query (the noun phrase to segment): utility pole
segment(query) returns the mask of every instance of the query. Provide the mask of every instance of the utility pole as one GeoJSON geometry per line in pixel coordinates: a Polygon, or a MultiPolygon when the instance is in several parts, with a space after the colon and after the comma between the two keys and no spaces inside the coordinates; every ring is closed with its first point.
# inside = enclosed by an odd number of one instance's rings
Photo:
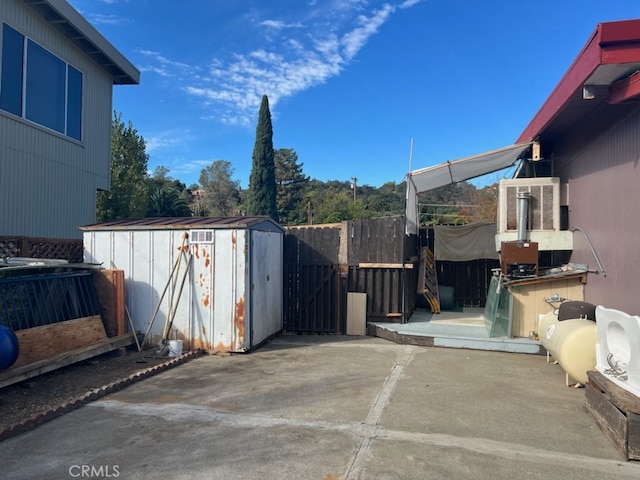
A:
{"type": "Polygon", "coordinates": [[[355,177],[351,177],[352,183],[353,195],[353,199],[355,205],[357,198],[357,180],[359,180],[355,177]]]}

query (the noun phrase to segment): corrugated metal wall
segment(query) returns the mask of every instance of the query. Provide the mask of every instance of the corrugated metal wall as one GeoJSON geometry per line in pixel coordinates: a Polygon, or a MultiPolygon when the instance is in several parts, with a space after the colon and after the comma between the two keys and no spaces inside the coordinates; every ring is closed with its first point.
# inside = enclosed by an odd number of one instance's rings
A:
{"type": "MultiPolygon", "coordinates": [[[[583,125],[577,125],[574,134],[564,139],[562,143],[554,146],[554,175],[559,176],[562,183],[568,183],[570,228],[579,227],[586,232],[606,272],[606,276],[590,274],[585,289],[585,301],[625,311],[631,314],[640,314],[640,298],[635,291],[640,265],[640,213],[638,209],[640,200],[640,106],[636,105],[607,106],[585,120],[583,125]]],[[[583,234],[574,232],[574,251],[571,257],[572,262],[588,264],[590,268],[599,269],[583,234]]]]}
{"type": "Polygon", "coordinates": [[[149,331],[150,346],[155,346],[162,337],[164,325],[174,309],[173,329],[168,339],[182,339],[187,349],[199,348],[218,351],[246,351],[282,329],[282,233],[223,228],[214,230],[213,243],[191,243],[183,238],[188,231],[163,229],[155,230],[86,231],[84,235],[85,261],[101,263],[106,267],[124,270],[126,302],[136,329],[145,332],[149,331]]]}
{"type": "Polygon", "coordinates": [[[274,232],[265,232],[251,229],[251,241],[250,274],[251,296],[250,310],[247,314],[251,320],[251,332],[252,346],[262,341],[282,329],[282,322],[283,308],[282,301],[283,267],[282,255],[283,245],[283,234],[274,232]]]}
{"type": "Polygon", "coordinates": [[[56,238],[82,238],[76,227],[95,222],[96,190],[109,188],[111,110],[112,106],[112,78],[20,0],[1,0],[0,5],[0,23],[5,22],[83,72],[83,116],[82,120],[83,140],[79,142],[0,111],[0,219],[0,235],[14,235],[56,238]]]}

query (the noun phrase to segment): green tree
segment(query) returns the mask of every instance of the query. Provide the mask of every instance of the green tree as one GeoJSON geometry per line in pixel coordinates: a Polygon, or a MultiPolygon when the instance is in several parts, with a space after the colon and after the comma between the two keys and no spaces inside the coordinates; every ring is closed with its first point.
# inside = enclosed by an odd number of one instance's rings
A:
{"type": "Polygon", "coordinates": [[[354,202],[350,182],[330,181],[326,183],[320,182],[316,180],[311,180],[305,199],[311,202],[313,217],[313,223],[335,223],[348,220],[357,220],[375,217],[375,212],[370,211],[363,200],[359,199],[354,202]]]}
{"type": "Polygon", "coordinates": [[[149,196],[149,203],[147,215],[151,217],[181,217],[192,216],[192,212],[187,201],[178,189],[170,183],[166,183],[162,185],[154,187],[149,196]]]}
{"type": "Polygon", "coordinates": [[[376,216],[384,216],[403,215],[405,210],[406,182],[398,184],[394,182],[388,182],[377,188],[369,187],[365,185],[362,190],[358,192],[359,196],[364,199],[367,206],[370,211],[374,212],[376,216]]]}
{"type": "Polygon", "coordinates": [[[252,168],[250,176],[247,204],[247,215],[266,215],[278,222],[277,197],[277,192],[275,174],[273,140],[273,132],[267,95],[263,95],[258,118],[258,123],[256,129],[256,136],[252,158],[252,168]]]}
{"type": "Polygon", "coordinates": [[[146,152],[146,142],[138,133],[130,121],[126,126],[122,120],[122,114],[114,113],[112,124],[110,186],[110,191],[98,191],[96,216],[99,221],[144,217],[147,211],[148,197],[147,170],[148,156],[146,152]]]}
{"type": "Polygon", "coordinates": [[[306,212],[301,216],[301,203],[303,203],[305,192],[309,179],[302,171],[303,164],[298,162],[298,156],[294,149],[277,149],[274,153],[275,175],[277,187],[277,203],[278,217],[281,223],[288,225],[293,225],[306,223],[306,212]]]}
{"type": "Polygon", "coordinates": [[[211,216],[230,216],[238,214],[238,207],[240,200],[240,186],[239,181],[231,179],[235,169],[229,161],[221,160],[217,160],[201,171],[199,180],[203,192],[202,205],[207,214],[211,216]]]}
{"type": "Polygon", "coordinates": [[[189,205],[191,198],[190,192],[186,188],[185,184],[169,176],[169,168],[161,165],[155,168],[150,178],[147,179],[149,196],[148,201],[147,216],[154,217],[169,217],[173,216],[177,217],[192,216],[193,214],[189,205]]]}

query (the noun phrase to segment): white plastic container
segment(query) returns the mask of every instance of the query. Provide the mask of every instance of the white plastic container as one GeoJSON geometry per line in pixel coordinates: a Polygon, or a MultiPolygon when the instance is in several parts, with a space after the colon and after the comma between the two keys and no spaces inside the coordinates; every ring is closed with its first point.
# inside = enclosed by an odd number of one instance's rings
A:
{"type": "Polygon", "coordinates": [[[183,340],[171,340],[168,342],[169,346],[168,356],[171,357],[176,357],[182,355],[183,344],[183,340]]]}

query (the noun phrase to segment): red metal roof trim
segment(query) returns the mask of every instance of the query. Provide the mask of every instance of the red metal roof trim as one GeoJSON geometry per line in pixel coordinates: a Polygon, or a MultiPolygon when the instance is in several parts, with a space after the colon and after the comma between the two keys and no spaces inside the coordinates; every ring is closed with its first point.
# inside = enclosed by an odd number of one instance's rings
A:
{"type": "Polygon", "coordinates": [[[640,72],[636,72],[636,73],[613,84],[610,88],[610,94],[608,100],[610,104],[618,104],[636,96],[640,95],[640,72]]]}
{"type": "Polygon", "coordinates": [[[517,140],[516,143],[523,143],[533,141],[560,112],[574,93],[583,87],[584,83],[600,65],[625,63],[637,61],[640,56],[640,20],[629,20],[625,21],[602,23],[598,25],[588,41],[546,101],[517,140]]]}

